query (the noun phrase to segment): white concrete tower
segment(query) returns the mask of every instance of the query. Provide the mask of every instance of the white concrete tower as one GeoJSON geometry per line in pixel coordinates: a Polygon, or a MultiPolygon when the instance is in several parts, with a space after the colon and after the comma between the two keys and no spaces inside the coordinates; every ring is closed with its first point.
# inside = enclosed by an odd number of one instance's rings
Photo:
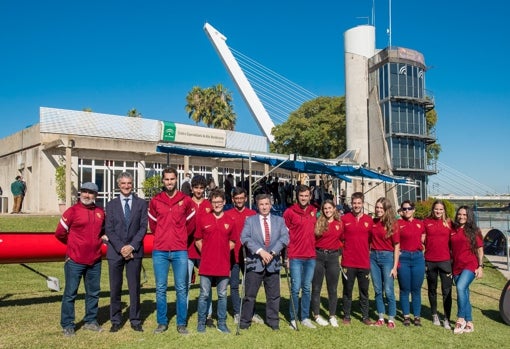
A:
{"type": "Polygon", "coordinates": [[[346,118],[346,145],[347,149],[358,150],[357,162],[361,164],[369,162],[368,127],[368,59],[375,55],[375,27],[370,25],[362,25],[347,30],[344,34],[345,76],[346,118]]]}

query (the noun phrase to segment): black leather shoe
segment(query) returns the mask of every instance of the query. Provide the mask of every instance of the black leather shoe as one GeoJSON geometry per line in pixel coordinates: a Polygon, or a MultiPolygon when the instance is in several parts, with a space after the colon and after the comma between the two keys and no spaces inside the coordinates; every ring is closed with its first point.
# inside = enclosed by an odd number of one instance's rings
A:
{"type": "Polygon", "coordinates": [[[143,332],[143,328],[141,324],[139,324],[133,325],[132,323],[131,327],[134,331],[141,332],[143,332]]]}
{"type": "Polygon", "coordinates": [[[206,320],[206,326],[210,328],[214,328],[216,327],[214,323],[214,320],[210,317],[209,316],[206,320]]]}
{"type": "Polygon", "coordinates": [[[121,329],[121,325],[119,324],[112,324],[111,329],[110,327],[110,332],[115,333],[113,332],[117,332],[121,329]]]}
{"type": "Polygon", "coordinates": [[[168,326],[166,325],[159,324],[157,328],[153,331],[153,333],[158,334],[164,332],[168,329],[168,326]]]}

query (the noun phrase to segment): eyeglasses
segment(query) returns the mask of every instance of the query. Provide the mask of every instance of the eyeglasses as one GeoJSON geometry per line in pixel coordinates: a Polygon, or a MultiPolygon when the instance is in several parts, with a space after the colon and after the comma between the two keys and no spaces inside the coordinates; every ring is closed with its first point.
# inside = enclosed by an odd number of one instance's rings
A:
{"type": "Polygon", "coordinates": [[[224,201],[211,201],[211,204],[216,205],[223,205],[224,203],[224,201]]]}
{"type": "Polygon", "coordinates": [[[410,207],[404,207],[400,209],[403,211],[411,211],[415,209],[411,207],[410,207]]]}

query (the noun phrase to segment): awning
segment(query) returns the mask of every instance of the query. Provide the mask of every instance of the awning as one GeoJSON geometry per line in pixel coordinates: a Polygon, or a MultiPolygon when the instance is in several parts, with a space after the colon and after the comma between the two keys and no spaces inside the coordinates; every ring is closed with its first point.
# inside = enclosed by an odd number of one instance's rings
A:
{"type": "Polygon", "coordinates": [[[166,153],[189,156],[241,159],[250,159],[257,162],[267,164],[273,167],[277,167],[291,171],[310,174],[325,174],[333,176],[349,182],[354,178],[364,178],[380,180],[386,182],[400,184],[406,183],[406,178],[391,176],[358,165],[333,163],[331,160],[326,160],[297,156],[279,154],[241,151],[216,148],[184,145],[182,144],[166,143],[157,145],[156,151],[166,153]]]}

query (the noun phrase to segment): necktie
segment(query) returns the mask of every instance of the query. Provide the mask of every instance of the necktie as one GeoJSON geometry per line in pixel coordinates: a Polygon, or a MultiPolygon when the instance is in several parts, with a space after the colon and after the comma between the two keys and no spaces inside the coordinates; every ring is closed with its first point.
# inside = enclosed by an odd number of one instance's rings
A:
{"type": "Polygon", "coordinates": [[[265,246],[268,247],[269,247],[270,243],[270,233],[269,226],[267,221],[267,217],[264,217],[263,220],[264,224],[265,238],[265,246]]]}
{"type": "Polygon", "coordinates": [[[125,198],[124,200],[125,202],[124,209],[124,213],[126,225],[127,227],[129,224],[131,212],[129,204],[129,198],[125,198]]]}

